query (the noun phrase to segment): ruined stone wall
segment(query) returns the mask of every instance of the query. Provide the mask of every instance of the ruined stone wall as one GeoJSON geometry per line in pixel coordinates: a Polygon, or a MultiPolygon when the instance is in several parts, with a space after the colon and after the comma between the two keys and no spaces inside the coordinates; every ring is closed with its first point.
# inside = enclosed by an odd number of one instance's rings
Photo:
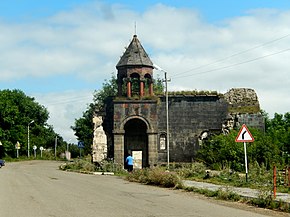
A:
{"type": "Polygon", "coordinates": [[[229,113],[256,113],[260,112],[260,107],[258,99],[256,92],[252,89],[248,88],[233,88],[228,91],[228,92],[224,94],[224,98],[229,104],[229,113]]]}
{"type": "Polygon", "coordinates": [[[231,127],[238,128],[243,124],[245,124],[249,127],[254,127],[259,129],[264,130],[264,125],[265,125],[263,116],[260,112],[260,106],[257,95],[255,91],[255,90],[248,88],[233,88],[228,91],[228,92],[224,94],[224,98],[228,103],[229,104],[228,111],[228,121],[232,123],[231,127]]]}

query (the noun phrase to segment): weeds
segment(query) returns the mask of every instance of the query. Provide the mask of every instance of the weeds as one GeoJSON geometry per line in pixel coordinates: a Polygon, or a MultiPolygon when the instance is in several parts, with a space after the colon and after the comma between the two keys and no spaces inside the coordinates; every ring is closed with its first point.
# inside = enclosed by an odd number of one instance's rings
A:
{"type": "Polygon", "coordinates": [[[80,171],[92,172],[96,171],[96,169],[95,165],[85,160],[79,159],[72,162],[66,163],[61,165],[59,168],[63,170],[67,170],[80,171]]]}
{"type": "Polygon", "coordinates": [[[155,168],[153,169],[149,169],[135,170],[131,173],[128,174],[126,178],[128,181],[132,181],[141,183],[146,184],[160,186],[168,188],[174,187],[172,188],[182,188],[182,184],[181,180],[177,174],[173,172],[171,172],[165,171],[159,168],[155,168]]]}
{"type": "Polygon", "coordinates": [[[206,189],[201,189],[193,187],[187,187],[183,189],[190,192],[193,192],[197,193],[202,194],[208,197],[214,197],[218,199],[225,200],[235,201],[239,201],[241,200],[241,196],[233,192],[228,189],[222,190],[224,189],[219,189],[215,191],[210,190],[206,189]]]}

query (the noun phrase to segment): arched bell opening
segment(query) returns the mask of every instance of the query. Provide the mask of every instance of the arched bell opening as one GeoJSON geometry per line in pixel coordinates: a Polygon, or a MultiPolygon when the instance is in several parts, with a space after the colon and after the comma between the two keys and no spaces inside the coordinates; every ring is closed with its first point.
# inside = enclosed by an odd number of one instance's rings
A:
{"type": "Polygon", "coordinates": [[[134,73],[130,75],[131,87],[131,93],[133,97],[140,96],[140,86],[141,88],[140,81],[140,75],[138,73],[134,73]]]}
{"type": "Polygon", "coordinates": [[[144,80],[145,87],[144,90],[145,88],[144,92],[145,90],[145,95],[153,96],[153,80],[151,75],[150,74],[146,74],[144,77],[145,82],[144,80]]]}

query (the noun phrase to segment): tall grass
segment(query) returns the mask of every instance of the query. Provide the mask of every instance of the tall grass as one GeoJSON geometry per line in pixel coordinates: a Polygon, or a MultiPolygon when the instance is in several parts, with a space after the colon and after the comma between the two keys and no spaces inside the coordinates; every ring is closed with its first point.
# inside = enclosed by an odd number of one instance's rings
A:
{"type": "Polygon", "coordinates": [[[179,176],[174,172],[168,172],[161,168],[156,168],[152,169],[149,169],[135,170],[131,173],[129,173],[126,177],[127,180],[141,183],[146,184],[160,186],[168,188],[181,188],[183,187],[182,182],[179,176]]]}

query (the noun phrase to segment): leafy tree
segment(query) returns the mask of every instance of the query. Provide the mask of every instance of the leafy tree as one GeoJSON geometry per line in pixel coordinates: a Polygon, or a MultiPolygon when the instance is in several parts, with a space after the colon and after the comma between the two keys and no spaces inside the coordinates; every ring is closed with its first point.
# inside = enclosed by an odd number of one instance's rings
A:
{"type": "Polygon", "coordinates": [[[84,113],[83,111],[83,116],[80,118],[75,120],[75,125],[71,127],[75,132],[75,136],[77,136],[78,140],[83,142],[85,147],[84,148],[84,154],[86,155],[91,153],[91,147],[93,143],[93,130],[94,126],[92,121],[95,110],[95,105],[92,103],[91,103],[88,108],[84,113]]]}
{"type": "Polygon", "coordinates": [[[276,145],[280,151],[280,155],[283,161],[284,161],[289,164],[290,144],[290,113],[288,112],[284,114],[285,115],[274,113],[274,118],[268,121],[266,131],[267,135],[272,139],[272,143],[276,145]]]}
{"type": "Polygon", "coordinates": [[[243,163],[244,165],[243,156],[244,156],[243,147],[240,143],[235,143],[235,138],[237,134],[237,131],[232,131],[227,135],[222,134],[214,136],[207,141],[205,143],[199,151],[197,155],[199,159],[202,159],[206,164],[210,166],[214,169],[220,169],[229,168],[240,171],[243,170],[243,163]]]}
{"type": "MultiPolygon", "coordinates": [[[[256,162],[260,165],[265,165],[267,169],[270,169],[273,164],[284,166],[290,163],[290,113],[283,114],[275,114],[274,118],[270,119],[267,114],[263,112],[265,119],[265,132],[254,128],[249,129],[256,141],[247,144],[248,163],[254,163],[256,162]]],[[[218,169],[226,166],[239,171],[244,171],[244,161],[243,144],[235,142],[235,138],[238,133],[237,131],[232,131],[227,135],[218,135],[214,136],[207,141],[198,152],[197,156],[213,168],[218,169]]]]}
{"type": "Polygon", "coordinates": [[[94,92],[94,97],[93,99],[95,107],[94,108],[91,104],[88,109],[95,109],[95,111],[100,112],[104,112],[105,101],[107,97],[112,97],[116,96],[118,91],[117,80],[115,76],[113,74],[110,79],[111,80],[104,80],[106,81],[102,84],[102,88],[101,89],[94,92]]]}
{"type": "Polygon", "coordinates": [[[36,145],[39,147],[42,146],[45,148],[54,147],[54,139],[56,135],[52,127],[47,124],[47,121],[49,117],[49,113],[45,107],[36,102],[34,98],[25,95],[22,91],[18,90],[2,90],[0,93],[0,141],[2,142],[6,155],[15,156],[15,145],[17,141],[21,144],[20,155],[27,155],[27,135],[28,125],[33,119],[34,121],[30,126],[30,142],[31,146],[36,145]]]}
{"type": "Polygon", "coordinates": [[[94,126],[92,121],[94,114],[99,113],[97,114],[102,114],[104,111],[105,102],[106,98],[112,96],[116,96],[118,88],[116,80],[116,78],[113,74],[110,79],[111,80],[105,80],[101,89],[97,91],[94,92],[94,94],[93,103],[90,103],[85,112],[84,110],[82,117],[78,119],[75,120],[75,125],[71,127],[75,132],[76,137],[77,136],[78,140],[84,142],[84,154],[86,155],[91,153],[91,147],[93,143],[93,130],[94,126]]]}

